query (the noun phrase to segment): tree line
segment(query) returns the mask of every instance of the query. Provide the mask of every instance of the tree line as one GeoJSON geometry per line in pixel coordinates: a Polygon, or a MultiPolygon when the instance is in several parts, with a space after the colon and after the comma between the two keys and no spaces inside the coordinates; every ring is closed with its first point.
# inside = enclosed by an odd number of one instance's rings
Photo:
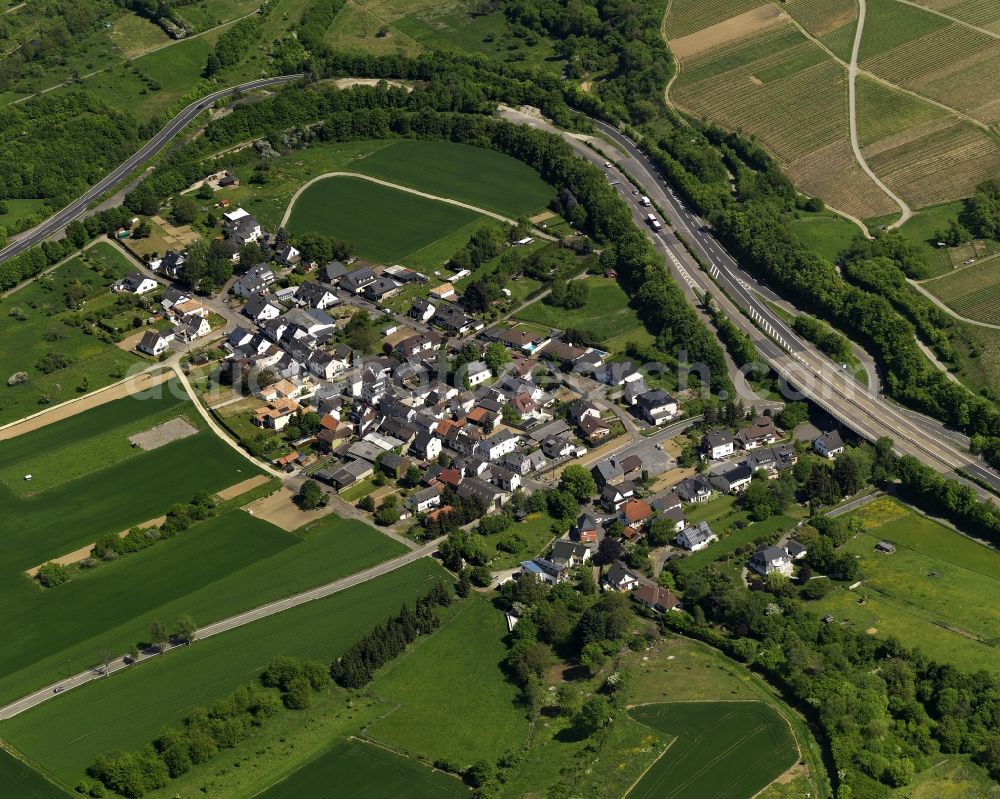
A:
{"type": "Polygon", "coordinates": [[[342,687],[353,689],[362,688],[370,682],[379,668],[397,657],[420,635],[428,634],[440,626],[440,620],[435,612],[436,607],[450,605],[451,595],[442,583],[437,582],[426,595],[420,597],[412,607],[404,603],[399,614],[363,637],[336,660],[331,663],[329,669],[330,676],[342,687]]]}
{"type": "Polygon", "coordinates": [[[151,744],[137,751],[113,751],[99,756],[88,769],[88,773],[97,783],[81,782],[77,791],[92,796],[104,796],[103,787],[131,799],[137,799],[146,793],[168,785],[170,780],[183,776],[194,766],[209,762],[222,751],[233,748],[285,708],[297,710],[309,707],[314,693],[324,690],[330,682],[326,667],[321,663],[278,655],[260,676],[259,683],[241,686],[229,697],[216,701],[209,707],[196,707],[185,716],[181,728],[165,726],[151,744]]]}

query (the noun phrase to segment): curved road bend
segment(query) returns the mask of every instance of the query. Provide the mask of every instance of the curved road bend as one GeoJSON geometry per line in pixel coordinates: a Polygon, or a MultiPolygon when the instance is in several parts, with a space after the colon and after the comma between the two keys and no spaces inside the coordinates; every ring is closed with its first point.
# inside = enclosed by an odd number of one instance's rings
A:
{"type": "MultiPolygon", "coordinates": [[[[198,629],[195,635],[196,642],[285,611],[315,600],[324,598],[382,576],[422,558],[432,555],[443,539],[437,539],[410,552],[361,572],[230,617],[198,629]]],[[[58,696],[67,691],[105,677],[100,668],[93,668],[64,679],[0,708],[0,720],[8,719],[58,696]]],[[[130,668],[119,654],[107,667],[108,675],[130,668]]],[[[141,663],[162,654],[152,649],[147,649],[141,653],[136,663],[141,663]]],[[[166,651],[185,645],[178,644],[166,647],[166,651]]]]}
{"type": "MultiPolygon", "coordinates": [[[[666,259],[682,287],[712,293],[723,309],[753,340],[760,352],[776,373],[847,426],[871,441],[883,435],[893,438],[898,452],[912,455],[944,474],[960,468],[1000,489],[1000,475],[941,435],[932,421],[923,422],[911,412],[903,412],[885,398],[873,394],[845,374],[841,367],[797,335],[757,294],[775,296],[745,272],[714,237],[706,223],[686,207],[654,165],[632,140],[610,125],[593,119],[592,123],[629,155],[618,159],[621,166],[641,188],[642,193],[654,200],[662,209],[678,234],[682,235],[707,266],[713,282],[667,228],[657,235],[642,223],[646,212],[628,192],[625,175],[612,167],[613,177],[623,181],[616,187],[632,209],[633,216],[666,259]],[[747,320],[735,303],[749,310],[769,335],[747,320]]],[[[539,118],[507,110],[502,115],[516,122],[537,127],[562,135],[578,154],[601,166],[605,158],[539,118]]],[[[990,495],[978,488],[984,498],[990,495]]]]}
{"type": "Polygon", "coordinates": [[[114,186],[130,173],[150,160],[203,110],[216,101],[240,91],[249,91],[300,79],[301,75],[295,74],[257,80],[219,90],[192,103],[179,113],[138,151],[117,168],[88,190],[79,198],[35,227],[20,235],[17,241],[0,250],[0,263],[27,250],[62,229],[85,211],[89,203],[114,186]]]}

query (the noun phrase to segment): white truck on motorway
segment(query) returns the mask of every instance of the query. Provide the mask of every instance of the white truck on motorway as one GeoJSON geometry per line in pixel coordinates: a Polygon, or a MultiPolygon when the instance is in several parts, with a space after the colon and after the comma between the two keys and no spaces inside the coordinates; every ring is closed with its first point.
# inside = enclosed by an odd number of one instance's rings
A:
{"type": "Polygon", "coordinates": [[[651,203],[650,199],[646,196],[642,196],[640,200],[642,206],[646,207],[650,207],[651,203]]]}

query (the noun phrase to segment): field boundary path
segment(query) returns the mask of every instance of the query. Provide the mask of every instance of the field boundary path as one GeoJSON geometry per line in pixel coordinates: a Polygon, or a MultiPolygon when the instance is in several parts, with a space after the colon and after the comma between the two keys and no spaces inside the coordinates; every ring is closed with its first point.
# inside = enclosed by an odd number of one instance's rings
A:
{"type": "MultiPolygon", "coordinates": [[[[285,228],[295,204],[300,195],[314,183],[328,178],[345,177],[360,179],[389,188],[408,193],[427,199],[463,208],[515,226],[517,221],[494,212],[457,200],[432,194],[427,192],[360,173],[337,171],[322,174],[314,177],[299,187],[290,199],[279,226],[285,228]]],[[[536,229],[535,233],[537,237],[552,241],[556,240],[554,236],[542,232],[536,229]]]]}
{"type": "Polygon", "coordinates": [[[858,0],[858,16],[857,25],[851,58],[848,68],[849,123],[851,146],[857,161],[864,171],[901,209],[901,214],[900,218],[887,227],[891,230],[898,228],[913,216],[913,212],[906,203],[887,186],[869,166],[862,153],[859,143],[857,119],[857,108],[856,89],[858,70],[858,61],[866,15],[866,0],[858,0]]]}
{"type": "MultiPolygon", "coordinates": [[[[258,607],[199,628],[194,635],[195,640],[202,640],[291,609],[315,600],[325,598],[382,576],[425,557],[431,556],[443,539],[438,538],[414,550],[365,570],[318,587],[258,607]]],[[[184,642],[165,645],[163,652],[153,647],[143,650],[134,663],[126,664],[120,655],[103,667],[92,668],[50,685],[0,708],[0,720],[8,719],[72,689],[132,667],[173,649],[184,646],[184,642]]]]}
{"type": "MultiPolygon", "coordinates": [[[[958,320],[972,325],[995,330],[1000,330],[1000,325],[988,323],[973,319],[960,315],[917,281],[907,278],[909,284],[947,314],[958,320]]],[[[941,277],[950,275],[952,273],[947,273],[941,277]]]]}
{"type": "Polygon", "coordinates": [[[6,424],[0,426],[0,441],[9,439],[34,430],[53,422],[59,421],[108,402],[141,392],[165,382],[171,375],[170,367],[157,363],[138,373],[87,394],[67,400],[59,404],[6,424]],[[159,368],[165,370],[159,374],[152,374],[159,368]]]}

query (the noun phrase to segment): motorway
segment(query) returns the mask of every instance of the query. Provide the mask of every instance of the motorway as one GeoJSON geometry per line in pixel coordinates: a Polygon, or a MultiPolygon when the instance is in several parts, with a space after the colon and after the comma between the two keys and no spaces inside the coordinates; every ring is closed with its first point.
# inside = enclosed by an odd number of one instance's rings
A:
{"type": "Polygon", "coordinates": [[[203,110],[216,101],[238,92],[250,91],[299,79],[301,75],[295,74],[257,80],[219,90],[192,103],[179,113],[138,151],[116,169],[92,187],[79,198],[37,226],[22,234],[15,241],[0,251],[0,264],[41,242],[64,228],[83,213],[89,204],[117,184],[128,175],[154,157],[203,110]]]}
{"type": "MultiPolygon", "coordinates": [[[[708,225],[681,200],[656,167],[632,140],[610,125],[591,119],[596,129],[613,142],[617,150],[594,138],[590,144],[529,114],[507,109],[501,113],[507,119],[561,135],[579,155],[602,168],[607,157],[613,164],[604,171],[631,208],[633,218],[666,260],[672,274],[691,300],[709,293],[730,319],[749,335],[768,366],[779,376],[787,399],[808,398],[844,425],[871,442],[885,435],[893,439],[897,452],[910,455],[950,477],[959,469],[1000,490],[1000,476],[957,444],[954,437],[943,434],[939,423],[897,406],[854,380],[841,366],[797,335],[764,299],[777,296],[744,271],[715,238],[708,225]],[[658,233],[644,223],[650,210],[641,205],[638,195],[646,195],[666,215],[667,224],[658,233]],[[682,244],[681,235],[707,267],[704,271],[682,244]]],[[[989,493],[972,484],[985,500],[989,493]]]]}

